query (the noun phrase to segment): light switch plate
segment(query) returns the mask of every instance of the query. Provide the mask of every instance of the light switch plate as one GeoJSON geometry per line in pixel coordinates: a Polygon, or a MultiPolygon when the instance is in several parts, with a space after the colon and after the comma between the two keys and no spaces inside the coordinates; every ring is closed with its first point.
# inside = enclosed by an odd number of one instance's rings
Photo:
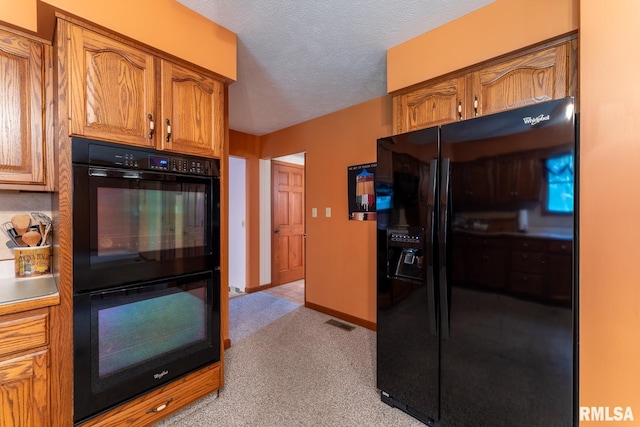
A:
{"type": "Polygon", "coordinates": [[[325,215],[327,218],[331,217],[331,209],[330,207],[326,207],[325,210],[325,215]]]}
{"type": "Polygon", "coordinates": [[[317,216],[317,208],[312,208],[311,211],[311,216],[314,218],[318,217],[317,216]]]}

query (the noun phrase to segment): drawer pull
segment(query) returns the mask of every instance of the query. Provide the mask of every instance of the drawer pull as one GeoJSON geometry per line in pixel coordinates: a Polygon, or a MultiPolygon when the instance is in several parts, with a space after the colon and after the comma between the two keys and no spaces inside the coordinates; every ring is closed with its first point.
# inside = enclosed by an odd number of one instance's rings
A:
{"type": "Polygon", "coordinates": [[[155,408],[150,409],[146,411],[147,414],[151,413],[155,413],[163,411],[169,404],[169,403],[173,401],[173,398],[169,398],[166,403],[163,404],[155,408]]]}

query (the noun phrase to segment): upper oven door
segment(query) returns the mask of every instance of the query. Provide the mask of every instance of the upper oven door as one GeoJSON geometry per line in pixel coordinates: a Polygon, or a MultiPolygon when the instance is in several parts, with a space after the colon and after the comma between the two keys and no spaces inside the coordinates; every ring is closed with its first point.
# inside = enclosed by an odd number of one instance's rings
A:
{"type": "Polygon", "coordinates": [[[74,183],[74,228],[73,233],[74,291],[91,290],[124,285],[135,282],[213,269],[219,266],[219,181],[217,177],[188,175],[160,172],[152,172],[80,165],[73,165],[74,183]]]}

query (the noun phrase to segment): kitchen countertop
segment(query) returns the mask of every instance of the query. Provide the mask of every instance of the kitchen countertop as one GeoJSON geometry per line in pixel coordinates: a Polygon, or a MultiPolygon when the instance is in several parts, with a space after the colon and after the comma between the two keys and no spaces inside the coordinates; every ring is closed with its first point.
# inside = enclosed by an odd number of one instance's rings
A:
{"type": "Polygon", "coordinates": [[[12,313],[55,305],[59,304],[60,300],[58,289],[55,279],[51,274],[30,278],[0,277],[0,315],[12,313]]]}
{"type": "Polygon", "coordinates": [[[461,233],[471,234],[479,236],[506,236],[528,238],[540,238],[560,240],[569,241],[573,241],[573,235],[568,233],[555,232],[551,231],[541,231],[515,232],[491,232],[468,229],[454,229],[454,232],[461,233]]]}

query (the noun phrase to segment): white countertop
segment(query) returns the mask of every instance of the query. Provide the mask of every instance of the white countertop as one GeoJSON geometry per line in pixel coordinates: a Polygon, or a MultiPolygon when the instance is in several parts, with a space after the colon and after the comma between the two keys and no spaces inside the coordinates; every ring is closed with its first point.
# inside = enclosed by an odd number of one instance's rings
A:
{"type": "Polygon", "coordinates": [[[0,306],[8,305],[44,297],[49,297],[58,293],[58,289],[54,278],[51,274],[33,277],[34,278],[14,278],[14,260],[4,260],[0,262],[0,306]]]}

